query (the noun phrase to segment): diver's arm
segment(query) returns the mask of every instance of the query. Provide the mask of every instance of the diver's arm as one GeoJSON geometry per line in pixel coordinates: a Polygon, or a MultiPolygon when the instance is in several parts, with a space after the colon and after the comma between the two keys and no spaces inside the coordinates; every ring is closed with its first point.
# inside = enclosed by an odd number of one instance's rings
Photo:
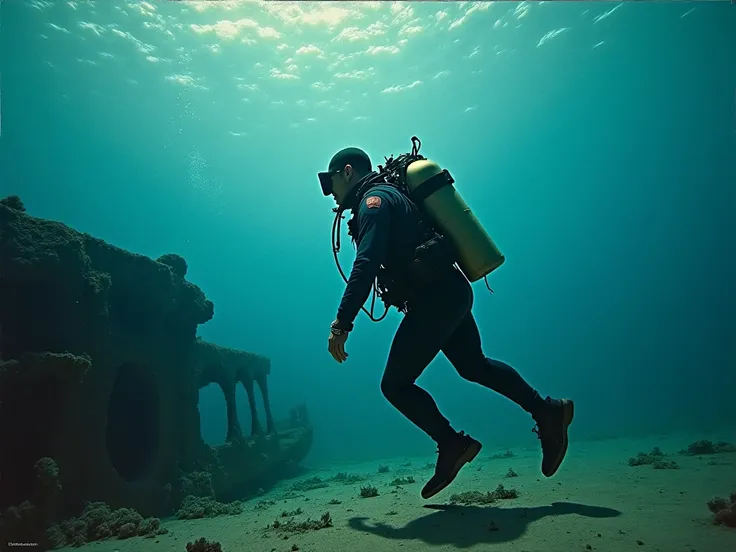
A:
{"type": "Polygon", "coordinates": [[[387,197],[382,194],[374,193],[361,200],[358,213],[358,223],[357,250],[351,273],[337,313],[337,323],[335,327],[349,331],[353,326],[353,322],[359,311],[369,295],[380,265],[384,259],[387,247],[390,224],[390,207],[387,197]],[[378,202],[372,198],[379,198],[378,202]]]}

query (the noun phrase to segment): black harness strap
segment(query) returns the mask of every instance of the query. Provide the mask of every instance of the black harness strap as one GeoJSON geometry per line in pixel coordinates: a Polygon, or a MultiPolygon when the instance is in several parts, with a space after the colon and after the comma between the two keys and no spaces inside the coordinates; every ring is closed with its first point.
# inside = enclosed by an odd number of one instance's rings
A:
{"type": "Polygon", "coordinates": [[[454,179],[446,169],[443,169],[443,171],[425,181],[417,191],[411,194],[411,199],[418,204],[420,204],[429,196],[445,186],[453,185],[454,179]]]}

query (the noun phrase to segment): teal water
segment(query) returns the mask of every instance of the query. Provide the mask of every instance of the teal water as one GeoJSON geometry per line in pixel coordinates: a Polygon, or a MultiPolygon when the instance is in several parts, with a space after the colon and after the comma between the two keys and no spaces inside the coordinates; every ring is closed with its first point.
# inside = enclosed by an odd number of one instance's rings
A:
{"type": "MultiPolygon", "coordinates": [[[[732,427],[736,414],[735,265],[736,231],[736,9],[728,3],[509,3],[63,2],[2,2],[2,107],[0,195],[19,194],[31,215],[58,220],[126,249],[153,257],[173,251],[187,258],[189,276],[215,303],[215,318],[200,328],[202,338],[272,358],[271,394],[277,418],[304,400],[316,429],[310,463],[430,453],[434,444],[390,407],[378,389],[383,363],[400,314],[374,325],[362,314],[347,344],[349,362],[338,366],[327,353],[327,337],[344,285],[331,259],[332,202],[321,195],[316,177],[336,150],[351,144],[366,149],[375,159],[409,150],[412,134],[423,140],[423,153],[452,171],[458,189],[507,256],[507,263],[490,277],[493,296],[477,283],[475,307],[487,355],[513,364],[543,394],[571,396],[578,403],[573,439],[732,427]]],[[[457,377],[446,359],[438,358],[420,380],[454,424],[493,447],[535,444],[531,420],[511,403],[457,377]]],[[[225,407],[219,389],[205,388],[200,403],[204,438],[212,444],[225,439],[225,407]]],[[[345,246],[340,262],[349,269],[352,249],[345,246]]],[[[239,394],[240,412],[247,417],[245,397],[239,394]]]]}

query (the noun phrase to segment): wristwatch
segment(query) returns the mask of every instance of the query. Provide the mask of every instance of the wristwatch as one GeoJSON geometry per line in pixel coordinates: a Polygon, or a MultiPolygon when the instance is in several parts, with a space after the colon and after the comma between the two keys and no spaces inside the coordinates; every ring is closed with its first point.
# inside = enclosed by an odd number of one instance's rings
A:
{"type": "Polygon", "coordinates": [[[332,335],[340,336],[349,333],[354,325],[350,324],[348,328],[343,325],[336,319],[330,325],[332,335]]]}

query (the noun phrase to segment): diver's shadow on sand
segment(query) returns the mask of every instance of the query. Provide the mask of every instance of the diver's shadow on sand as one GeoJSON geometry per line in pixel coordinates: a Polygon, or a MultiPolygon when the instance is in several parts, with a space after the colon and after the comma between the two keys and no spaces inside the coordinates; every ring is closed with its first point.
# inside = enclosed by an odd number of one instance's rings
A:
{"type": "Polygon", "coordinates": [[[352,517],[347,524],[353,529],[374,534],[385,538],[407,540],[420,540],[432,545],[451,544],[461,548],[472,546],[481,543],[495,543],[512,541],[523,535],[531,523],[544,517],[572,514],[596,518],[615,517],[621,515],[620,511],[608,508],[569,502],[555,502],[548,506],[505,508],[450,505],[428,505],[424,507],[438,511],[413,520],[402,527],[395,527],[383,522],[366,523],[366,517],[352,517]]]}

